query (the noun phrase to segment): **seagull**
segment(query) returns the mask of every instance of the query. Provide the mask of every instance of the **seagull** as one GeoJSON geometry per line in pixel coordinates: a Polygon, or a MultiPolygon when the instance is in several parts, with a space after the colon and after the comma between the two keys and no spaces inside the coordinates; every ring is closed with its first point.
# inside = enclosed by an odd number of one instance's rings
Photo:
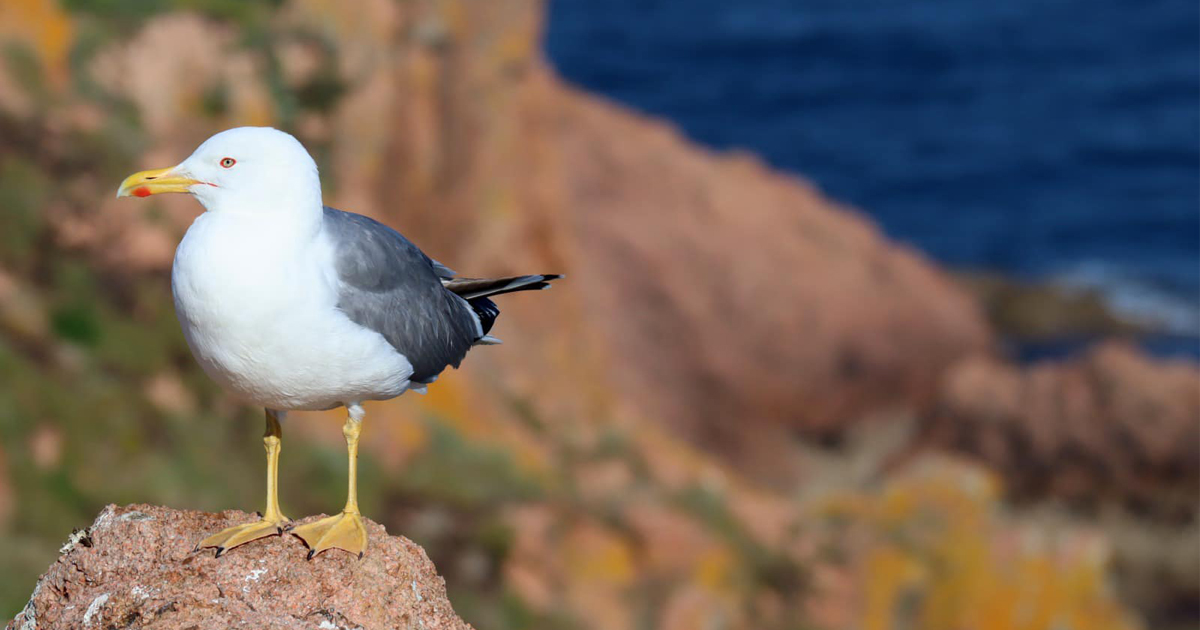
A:
{"type": "Polygon", "coordinates": [[[392,399],[412,389],[421,393],[449,366],[458,367],[470,348],[500,342],[488,334],[500,312],[490,297],[509,292],[544,289],[561,275],[541,274],[489,279],[460,278],[393,229],[368,217],[324,206],[317,165],[299,141],[283,131],[265,127],[239,127],[215,134],[177,166],[135,173],[122,182],[116,196],[146,197],[164,193],[188,193],[205,208],[180,241],[173,263],[171,282],[175,309],[186,340],[197,362],[212,379],[241,399],[266,409],[267,503],[259,521],[227,528],[200,541],[196,548],[216,548],[216,556],[245,543],[289,531],[309,546],[308,559],[331,548],[363,556],[368,540],[357,502],[357,452],[364,416],[363,401],[392,399]],[[277,475],[284,417],[291,410],[327,410],[342,406],[348,410],[343,430],[348,452],[348,493],[342,513],[295,528],[279,508],[277,475]]]}

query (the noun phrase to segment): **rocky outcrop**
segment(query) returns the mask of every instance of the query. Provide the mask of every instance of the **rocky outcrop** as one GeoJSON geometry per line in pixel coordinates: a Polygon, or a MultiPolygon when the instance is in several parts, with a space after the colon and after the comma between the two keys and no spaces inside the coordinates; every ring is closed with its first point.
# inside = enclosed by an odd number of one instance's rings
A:
{"type": "Polygon", "coordinates": [[[839,435],[853,419],[882,406],[924,406],[942,371],[961,358],[989,347],[990,334],[974,302],[920,255],[886,240],[871,221],[833,202],[802,181],[774,172],[749,155],[709,153],[686,141],[666,125],[569,89],[555,88],[554,128],[568,210],[579,248],[577,279],[585,286],[586,310],[611,349],[615,381],[644,409],[712,450],[741,452],[741,462],[756,460],[764,447],[792,433],[809,437],[839,435]]]}
{"type": "Polygon", "coordinates": [[[1200,480],[1200,372],[1194,363],[1153,360],[1129,345],[1115,342],[1100,345],[1079,358],[1020,366],[981,356],[963,362],[948,370],[926,429],[911,448],[957,451],[985,464],[1003,478],[1009,500],[1038,512],[1064,505],[1093,523],[1110,541],[1123,595],[1147,614],[1150,628],[1193,628],[1200,594],[1200,569],[1194,559],[1200,555],[1196,503],[1200,480]]]}
{"type": "Polygon", "coordinates": [[[1064,286],[1048,281],[1032,281],[1009,277],[993,272],[960,272],[955,274],[958,282],[971,292],[987,315],[992,326],[1002,338],[1016,342],[1044,342],[1126,336],[1142,333],[1165,332],[1164,325],[1150,320],[1142,321],[1132,319],[1114,310],[1098,290],[1064,286]]]}
{"type": "Polygon", "coordinates": [[[1059,497],[1089,506],[1108,499],[1122,503],[1138,513],[1186,521],[1194,516],[1196,490],[1200,484],[1200,374],[1193,363],[1154,361],[1127,345],[1114,343],[1099,346],[1081,358],[1060,362],[1045,362],[1024,368],[985,358],[966,360],[947,373],[927,439],[929,444],[960,450],[988,463],[1004,475],[1013,494],[1029,498],[1059,497]]]}
{"type": "Polygon", "coordinates": [[[420,547],[405,538],[388,536],[383,527],[367,520],[371,547],[361,560],[348,554],[326,553],[308,562],[304,544],[289,534],[249,543],[216,559],[211,551],[193,551],[195,543],[212,531],[254,519],[254,515],[230,510],[219,514],[174,510],[149,505],[108,506],[88,529],[73,534],[62,550],[62,555],[38,581],[27,607],[6,627],[10,630],[37,630],[152,627],[159,629],[216,628],[296,629],[423,628],[430,630],[470,629],[449,606],[444,582],[420,547]]]}

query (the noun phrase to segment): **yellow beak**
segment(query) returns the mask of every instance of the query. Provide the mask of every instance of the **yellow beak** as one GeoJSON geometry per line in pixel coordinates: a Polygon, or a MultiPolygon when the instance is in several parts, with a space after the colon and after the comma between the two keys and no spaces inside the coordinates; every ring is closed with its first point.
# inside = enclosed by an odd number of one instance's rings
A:
{"type": "Polygon", "coordinates": [[[121,184],[116,197],[132,196],[143,197],[163,193],[179,193],[188,192],[190,186],[201,183],[201,181],[173,174],[175,167],[165,168],[166,169],[149,170],[136,173],[126,178],[121,184]]]}

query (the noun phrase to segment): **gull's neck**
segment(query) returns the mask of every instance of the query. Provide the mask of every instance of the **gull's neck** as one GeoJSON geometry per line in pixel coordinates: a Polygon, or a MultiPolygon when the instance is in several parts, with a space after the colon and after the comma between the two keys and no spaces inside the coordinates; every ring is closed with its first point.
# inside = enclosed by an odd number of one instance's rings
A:
{"type": "Polygon", "coordinates": [[[323,220],[323,205],[319,186],[314,189],[286,189],[267,194],[252,192],[246,194],[226,195],[209,200],[204,205],[209,215],[223,223],[228,221],[230,225],[237,224],[244,230],[263,230],[269,233],[261,236],[276,235],[285,238],[311,238],[320,231],[323,220]]]}

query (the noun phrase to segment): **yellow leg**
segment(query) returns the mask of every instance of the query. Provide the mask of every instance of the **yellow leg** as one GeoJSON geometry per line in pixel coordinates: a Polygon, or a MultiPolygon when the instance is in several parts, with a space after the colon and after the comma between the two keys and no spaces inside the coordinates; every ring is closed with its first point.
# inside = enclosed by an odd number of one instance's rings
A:
{"type": "Polygon", "coordinates": [[[294,528],[290,532],[303,540],[310,548],[308,559],[328,549],[340,549],[357,554],[361,558],[366,548],[367,536],[358,506],[357,497],[357,465],[358,443],[362,427],[362,409],[357,405],[350,405],[348,418],[343,428],[348,450],[348,491],[346,504],[342,513],[294,528]]]}
{"type": "Polygon", "coordinates": [[[218,548],[215,556],[219,557],[226,551],[242,544],[264,537],[281,534],[288,521],[280,510],[278,500],[278,460],[281,447],[282,428],[276,411],[267,410],[265,431],[263,440],[267,455],[267,498],[265,511],[259,521],[231,527],[206,538],[197,545],[196,549],[214,547],[218,548]]]}

